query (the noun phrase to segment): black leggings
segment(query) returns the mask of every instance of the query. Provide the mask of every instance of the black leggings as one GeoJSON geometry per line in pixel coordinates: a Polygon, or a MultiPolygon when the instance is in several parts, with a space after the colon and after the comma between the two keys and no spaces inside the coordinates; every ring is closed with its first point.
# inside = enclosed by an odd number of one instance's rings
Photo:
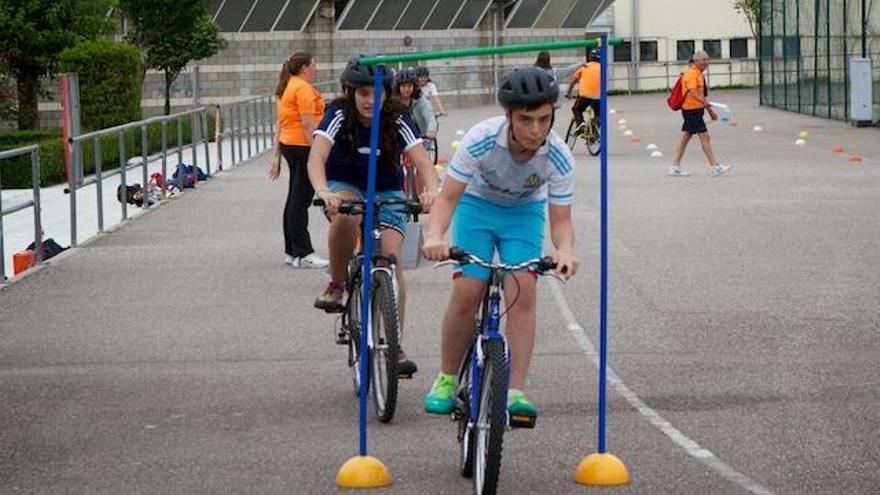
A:
{"type": "Polygon", "coordinates": [[[283,216],[283,224],[285,243],[285,252],[292,257],[303,257],[314,252],[308,230],[309,210],[314,194],[314,190],[309,180],[307,170],[307,163],[310,147],[304,146],[286,145],[282,143],[280,147],[282,155],[288,164],[290,171],[289,188],[283,216]]]}
{"type": "Polygon", "coordinates": [[[600,100],[591,99],[580,97],[578,97],[573,105],[572,110],[577,124],[580,124],[584,122],[583,112],[589,107],[592,107],[598,125],[599,120],[600,100]]]}

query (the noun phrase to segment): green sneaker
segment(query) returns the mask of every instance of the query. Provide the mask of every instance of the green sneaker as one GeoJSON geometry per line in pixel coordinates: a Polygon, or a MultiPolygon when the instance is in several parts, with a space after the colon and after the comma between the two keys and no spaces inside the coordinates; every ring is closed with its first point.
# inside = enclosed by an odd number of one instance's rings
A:
{"type": "Polygon", "coordinates": [[[432,414],[446,415],[451,413],[454,405],[454,397],[456,385],[456,378],[452,375],[439,373],[433,384],[431,391],[426,396],[424,400],[425,411],[432,414]]]}
{"type": "Polygon", "coordinates": [[[508,394],[508,411],[511,416],[526,416],[530,418],[536,418],[539,414],[538,408],[531,402],[528,399],[523,392],[519,390],[511,389],[508,394]]]}

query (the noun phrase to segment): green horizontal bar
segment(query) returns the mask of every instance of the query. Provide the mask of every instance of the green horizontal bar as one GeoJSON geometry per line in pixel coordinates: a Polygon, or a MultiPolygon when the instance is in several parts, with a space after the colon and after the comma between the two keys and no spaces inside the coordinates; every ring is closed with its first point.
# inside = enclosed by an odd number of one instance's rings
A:
{"type": "MultiPolygon", "coordinates": [[[[366,65],[387,64],[402,62],[412,62],[430,60],[482,56],[508,53],[575,48],[597,48],[600,44],[600,38],[538,43],[504,45],[496,47],[482,47],[400,54],[382,55],[360,58],[359,62],[366,65]]],[[[608,41],[609,46],[619,46],[624,41],[619,37],[611,37],[608,41]]]]}

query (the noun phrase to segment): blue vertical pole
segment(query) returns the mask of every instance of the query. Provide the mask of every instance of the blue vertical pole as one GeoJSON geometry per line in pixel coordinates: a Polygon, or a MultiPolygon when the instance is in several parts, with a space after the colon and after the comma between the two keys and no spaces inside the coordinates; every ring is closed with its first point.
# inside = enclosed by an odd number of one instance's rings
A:
{"type": "Polygon", "coordinates": [[[601,128],[600,137],[601,154],[600,159],[600,305],[600,339],[599,394],[598,451],[601,455],[606,452],[606,378],[607,356],[607,327],[608,251],[608,186],[607,182],[608,148],[607,132],[609,128],[607,120],[608,111],[607,98],[607,35],[603,35],[601,40],[600,123],[601,128]]]}
{"type": "Polygon", "coordinates": [[[368,386],[368,366],[367,333],[370,326],[371,258],[374,247],[374,240],[372,234],[376,176],[377,172],[377,160],[383,85],[384,65],[377,65],[375,69],[374,87],[375,91],[370,133],[370,152],[368,168],[368,181],[366,195],[366,208],[364,222],[364,257],[362,277],[363,284],[362,295],[362,326],[360,336],[360,379],[359,402],[360,456],[367,456],[366,401],[368,386]]]}

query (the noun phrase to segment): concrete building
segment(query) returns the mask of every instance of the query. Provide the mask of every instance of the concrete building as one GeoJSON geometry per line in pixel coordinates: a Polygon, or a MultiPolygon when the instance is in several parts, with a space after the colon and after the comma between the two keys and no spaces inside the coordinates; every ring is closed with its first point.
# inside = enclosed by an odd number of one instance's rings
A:
{"type": "MultiPolygon", "coordinates": [[[[711,68],[710,80],[715,87],[733,84],[756,84],[755,44],[745,19],[735,12],[727,0],[465,0],[212,0],[208,6],[229,46],[211,59],[199,61],[199,91],[202,102],[225,103],[273,92],[283,60],[298,48],[316,53],[319,87],[330,96],[336,92],[338,75],[349,58],[358,53],[415,52],[503,44],[579,39],[607,33],[630,40],[612,54],[611,88],[618,90],[643,90],[670,87],[693,50],[706,49],[719,61],[711,68]]],[[[446,104],[452,108],[491,102],[497,76],[513,66],[534,63],[534,52],[491,57],[455,59],[426,62],[446,104]]],[[[164,79],[161,73],[148,72],[142,97],[145,116],[160,113],[164,102],[164,79]]],[[[178,109],[191,106],[195,83],[190,67],[179,76],[172,88],[172,108],[178,109]]],[[[552,52],[552,65],[559,67],[583,61],[584,51],[572,49],[552,52]]],[[[57,100],[40,103],[43,124],[57,127],[59,105],[57,100]]]]}

